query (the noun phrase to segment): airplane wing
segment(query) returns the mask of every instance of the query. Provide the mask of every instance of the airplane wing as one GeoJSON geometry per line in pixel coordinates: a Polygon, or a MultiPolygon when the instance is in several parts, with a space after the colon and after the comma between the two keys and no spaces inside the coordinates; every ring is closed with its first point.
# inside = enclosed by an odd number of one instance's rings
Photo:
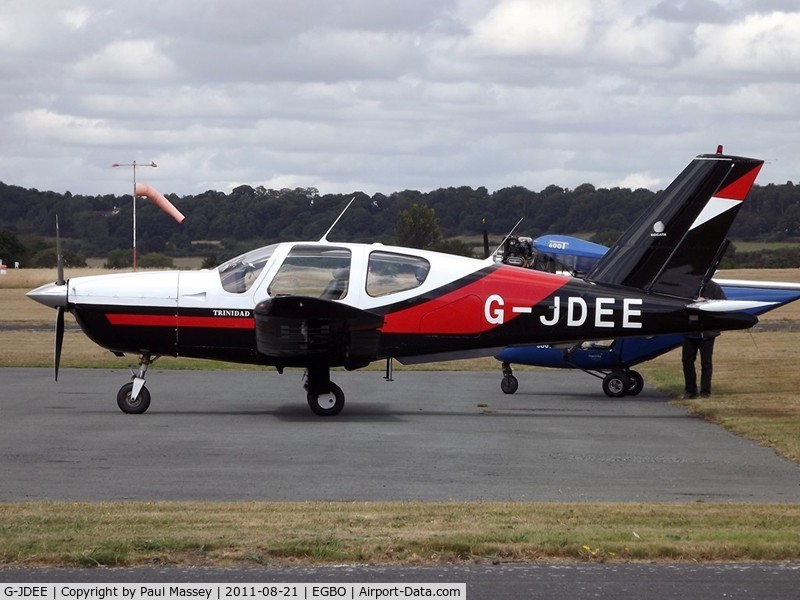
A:
{"type": "Polygon", "coordinates": [[[351,369],[363,367],[376,359],[380,336],[379,331],[384,321],[383,316],[335,301],[305,296],[279,296],[259,303],[255,308],[256,338],[258,352],[268,357],[278,366],[293,367],[305,367],[316,361],[323,362],[332,367],[341,366],[351,369]]]}

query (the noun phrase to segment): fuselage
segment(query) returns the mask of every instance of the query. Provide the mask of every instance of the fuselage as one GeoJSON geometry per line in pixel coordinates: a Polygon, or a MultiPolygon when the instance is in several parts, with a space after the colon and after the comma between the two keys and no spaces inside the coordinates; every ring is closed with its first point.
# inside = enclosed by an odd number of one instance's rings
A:
{"type": "Polygon", "coordinates": [[[281,362],[257,349],[255,308],[262,301],[286,296],[319,298],[380,316],[379,339],[371,360],[393,357],[409,361],[422,361],[468,354],[492,355],[504,346],[657,334],[717,328],[730,329],[750,326],[755,321],[690,309],[688,300],[649,294],[634,289],[593,284],[583,280],[495,263],[433,252],[381,245],[300,242],[271,245],[240,256],[212,270],[125,273],[73,278],[67,282],[64,300],[48,285],[28,293],[34,299],[54,307],[60,302],[73,313],[82,330],[99,345],[117,353],[142,353],[203,358],[268,365],[281,362]]]}

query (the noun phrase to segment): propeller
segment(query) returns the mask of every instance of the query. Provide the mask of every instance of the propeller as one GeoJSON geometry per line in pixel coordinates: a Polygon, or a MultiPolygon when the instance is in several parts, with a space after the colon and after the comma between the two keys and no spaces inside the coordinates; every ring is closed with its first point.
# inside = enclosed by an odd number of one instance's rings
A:
{"type": "Polygon", "coordinates": [[[487,232],[486,219],[484,218],[482,219],[483,229],[483,237],[484,259],[488,258],[491,254],[489,246],[488,231],[487,232]]]}
{"type": "MultiPolygon", "coordinates": [[[[64,315],[65,307],[61,305],[56,307],[57,313],[55,331],[54,354],[54,376],[56,382],[58,380],[58,376],[64,333],[64,315]]],[[[57,262],[57,279],[55,284],[59,286],[65,285],[64,274],[64,263],[60,243],[60,236],[58,220],[58,216],[56,214],[56,240],[57,262]]]]}
{"type": "Polygon", "coordinates": [[[59,306],[57,309],[57,314],[55,334],[54,357],[54,376],[56,382],[58,378],[64,331],[64,307],[59,306]]]}

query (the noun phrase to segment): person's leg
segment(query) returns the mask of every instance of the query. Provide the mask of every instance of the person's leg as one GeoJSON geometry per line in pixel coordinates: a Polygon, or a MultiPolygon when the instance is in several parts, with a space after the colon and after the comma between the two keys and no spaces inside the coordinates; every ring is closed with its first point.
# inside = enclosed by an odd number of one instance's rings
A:
{"type": "Polygon", "coordinates": [[[682,355],[682,362],[685,384],[685,397],[696,397],[697,393],[697,379],[695,367],[695,362],[697,355],[698,348],[696,342],[700,341],[685,337],[683,342],[682,355]]]}
{"type": "Polygon", "coordinates": [[[707,396],[711,394],[711,385],[713,369],[713,357],[714,343],[716,338],[713,337],[702,341],[700,348],[701,376],[700,385],[700,392],[701,396],[707,396]]]}

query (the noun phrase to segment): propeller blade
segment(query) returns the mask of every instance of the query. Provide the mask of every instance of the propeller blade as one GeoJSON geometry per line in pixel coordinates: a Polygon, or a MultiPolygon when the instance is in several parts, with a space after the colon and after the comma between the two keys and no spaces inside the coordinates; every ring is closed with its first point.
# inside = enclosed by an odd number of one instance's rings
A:
{"type": "Polygon", "coordinates": [[[488,234],[485,217],[482,221],[483,225],[483,241],[484,255],[484,259],[489,257],[491,253],[490,252],[488,234]]]}
{"type": "MultiPolygon", "coordinates": [[[[58,285],[64,285],[65,282],[64,277],[64,265],[63,256],[61,251],[60,240],[60,236],[58,220],[58,215],[56,215],[56,240],[57,262],[57,279],[55,283],[58,285]]],[[[63,320],[63,314],[62,317],[63,320]]]]}
{"type": "Polygon", "coordinates": [[[62,347],[64,332],[64,307],[59,306],[57,309],[57,315],[55,333],[54,356],[54,376],[56,381],[58,380],[58,376],[62,347]]]}

